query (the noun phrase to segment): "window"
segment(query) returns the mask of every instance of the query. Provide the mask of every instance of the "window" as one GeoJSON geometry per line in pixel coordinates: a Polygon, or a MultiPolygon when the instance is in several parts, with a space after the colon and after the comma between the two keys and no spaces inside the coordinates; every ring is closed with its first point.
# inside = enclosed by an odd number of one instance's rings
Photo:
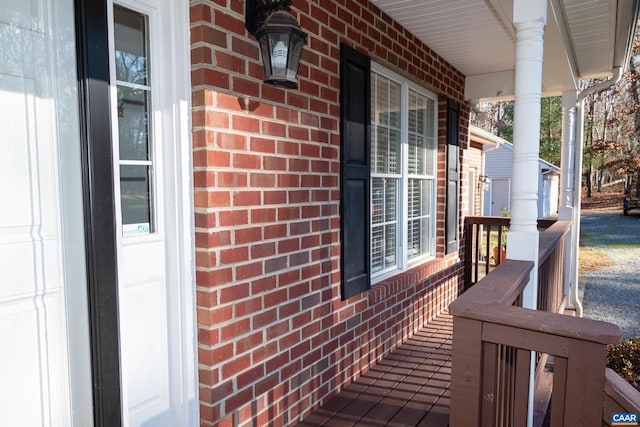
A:
{"type": "Polygon", "coordinates": [[[117,90],[118,140],[119,155],[121,211],[123,227],[122,233],[126,236],[151,233],[155,232],[154,215],[153,172],[154,174],[152,127],[150,110],[151,102],[151,88],[149,78],[149,52],[148,21],[147,17],[137,12],[114,5],[115,73],[117,90]]]}
{"type": "Polygon", "coordinates": [[[435,250],[435,211],[436,197],[435,193],[436,149],[436,99],[434,95],[376,64],[371,64],[371,171],[370,176],[371,206],[370,231],[371,239],[370,256],[371,274],[374,279],[379,279],[418,260],[434,256],[435,250]]]}

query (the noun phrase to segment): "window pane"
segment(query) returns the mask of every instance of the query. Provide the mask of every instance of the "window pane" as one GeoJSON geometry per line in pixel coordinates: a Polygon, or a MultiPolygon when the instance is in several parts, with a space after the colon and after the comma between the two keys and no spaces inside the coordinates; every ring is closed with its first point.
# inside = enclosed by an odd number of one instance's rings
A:
{"type": "Polygon", "coordinates": [[[128,165],[120,165],[120,182],[122,214],[123,225],[125,225],[124,234],[138,234],[151,232],[150,226],[151,222],[150,201],[150,166],[128,165]],[[137,227],[126,227],[126,225],[134,225],[137,227]]]}
{"type": "Polygon", "coordinates": [[[432,204],[428,203],[433,199],[433,180],[427,179],[409,179],[408,184],[408,225],[407,236],[408,258],[411,259],[418,256],[433,253],[431,229],[430,224],[432,220],[432,204]]]}
{"type": "Polygon", "coordinates": [[[386,226],[385,237],[385,242],[386,246],[385,251],[385,268],[392,267],[396,265],[396,252],[397,248],[396,239],[396,224],[390,224],[386,226]]]}
{"type": "Polygon", "coordinates": [[[396,244],[397,238],[397,203],[399,179],[373,177],[372,180],[372,221],[371,266],[373,272],[382,270],[396,265],[397,261],[398,249],[396,244]]]}
{"type": "Polygon", "coordinates": [[[150,160],[149,149],[149,91],[142,89],[134,89],[127,87],[117,86],[118,106],[118,120],[120,160],[150,160]]]}
{"type": "Polygon", "coordinates": [[[397,201],[398,195],[397,188],[399,181],[398,179],[385,179],[385,222],[389,222],[396,221],[397,215],[397,201]]]}
{"type": "Polygon", "coordinates": [[[372,224],[378,224],[382,223],[384,219],[385,199],[384,179],[380,178],[372,178],[372,192],[371,201],[372,209],[371,213],[372,217],[372,224]]]}
{"type": "Polygon", "coordinates": [[[371,268],[372,272],[381,271],[384,267],[383,260],[384,256],[383,247],[384,231],[383,227],[376,226],[372,228],[371,241],[372,248],[371,249],[371,268]]]}
{"type": "Polygon", "coordinates": [[[133,11],[118,6],[114,6],[114,18],[115,58],[116,80],[143,85],[148,85],[147,79],[148,73],[147,35],[146,30],[147,25],[145,16],[133,11]]]}
{"type": "Polygon", "coordinates": [[[401,144],[401,85],[375,73],[372,82],[372,128],[373,132],[372,151],[372,165],[374,173],[399,173],[399,164],[401,144]]]}

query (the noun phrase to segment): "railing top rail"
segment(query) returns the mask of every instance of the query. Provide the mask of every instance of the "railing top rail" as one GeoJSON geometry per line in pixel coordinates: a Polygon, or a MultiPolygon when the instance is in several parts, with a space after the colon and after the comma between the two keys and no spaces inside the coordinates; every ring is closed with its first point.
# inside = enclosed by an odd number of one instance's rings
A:
{"type": "Polygon", "coordinates": [[[455,300],[449,307],[449,312],[455,316],[492,323],[506,325],[526,330],[604,344],[617,343],[619,339],[619,327],[610,323],[534,310],[513,306],[511,305],[527,284],[530,273],[533,267],[533,262],[511,260],[507,259],[492,272],[455,300]]]}
{"type": "Polygon", "coordinates": [[[605,376],[606,380],[605,385],[605,394],[609,396],[627,412],[640,412],[640,393],[631,385],[610,368],[606,368],[605,376]]]}
{"type": "MultiPolygon", "coordinates": [[[[503,226],[508,227],[510,224],[510,218],[501,216],[466,216],[464,220],[465,225],[470,225],[475,224],[495,226],[503,226]]],[[[550,227],[555,223],[558,222],[556,219],[550,218],[546,218],[537,220],[537,225],[539,229],[546,229],[550,227]]]]}
{"type": "Polygon", "coordinates": [[[466,216],[464,220],[465,225],[477,224],[484,225],[499,226],[503,226],[508,227],[510,224],[510,217],[492,216],[466,216]]]}

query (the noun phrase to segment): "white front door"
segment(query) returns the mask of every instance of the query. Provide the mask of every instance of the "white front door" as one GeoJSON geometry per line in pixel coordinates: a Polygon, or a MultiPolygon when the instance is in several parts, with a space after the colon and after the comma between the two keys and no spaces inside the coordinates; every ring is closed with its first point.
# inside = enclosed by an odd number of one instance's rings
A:
{"type": "Polygon", "coordinates": [[[184,263],[191,236],[181,236],[180,232],[190,220],[190,210],[180,211],[180,192],[188,192],[176,177],[180,162],[179,152],[189,141],[176,133],[181,121],[175,114],[182,99],[175,99],[176,68],[188,69],[188,63],[176,63],[172,47],[187,51],[188,45],[180,46],[172,37],[172,29],[186,24],[174,17],[168,0],[150,1],[123,1],[111,5],[111,88],[113,131],[114,174],[116,198],[116,217],[118,246],[119,320],[121,343],[123,417],[125,426],[164,426],[187,425],[190,415],[187,406],[194,404],[185,400],[184,391],[185,382],[195,383],[195,366],[194,359],[195,335],[189,330],[179,329],[193,324],[194,301],[185,306],[184,295],[194,292],[193,282],[183,272],[189,268],[184,263]]]}
{"type": "Polygon", "coordinates": [[[2,0],[0,11],[0,177],[0,391],[0,426],[89,426],[93,423],[90,354],[86,286],[80,150],[80,138],[76,68],[73,0],[2,0]]]}

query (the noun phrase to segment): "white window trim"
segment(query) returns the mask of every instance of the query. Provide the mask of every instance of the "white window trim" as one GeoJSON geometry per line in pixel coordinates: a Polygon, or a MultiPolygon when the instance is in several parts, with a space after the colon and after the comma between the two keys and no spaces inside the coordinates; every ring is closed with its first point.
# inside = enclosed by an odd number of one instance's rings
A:
{"type": "MultiPolygon", "coordinates": [[[[435,258],[437,190],[437,166],[438,98],[436,94],[420,86],[399,74],[394,72],[375,62],[371,62],[371,74],[375,73],[387,78],[401,85],[400,99],[401,105],[401,176],[398,191],[401,203],[396,203],[397,209],[398,227],[396,227],[396,241],[401,247],[396,253],[396,265],[371,274],[371,283],[374,284],[416,265],[435,258]],[[408,161],[408,104],[409,90],[432,100],[434,105],[433,124],[434,152],[432,157],[434,174],[426,177],[433,180],[433,191],[430,202],[430,215],[429,228],[431,239],[429,244],[431,248],[430,253],[414,258],[409,261],[406,241],[408,229],[408,186],[409,174],[406,168],[408,161]]],[[[369,177],[390,177],[397,174],[376,174],[372,172],[369,177]]],[[[371,230],[372,216],[370,222],[369,230],[371,230]]],[[[370,242],[370,251],[374,243],[370,242]]]]}

